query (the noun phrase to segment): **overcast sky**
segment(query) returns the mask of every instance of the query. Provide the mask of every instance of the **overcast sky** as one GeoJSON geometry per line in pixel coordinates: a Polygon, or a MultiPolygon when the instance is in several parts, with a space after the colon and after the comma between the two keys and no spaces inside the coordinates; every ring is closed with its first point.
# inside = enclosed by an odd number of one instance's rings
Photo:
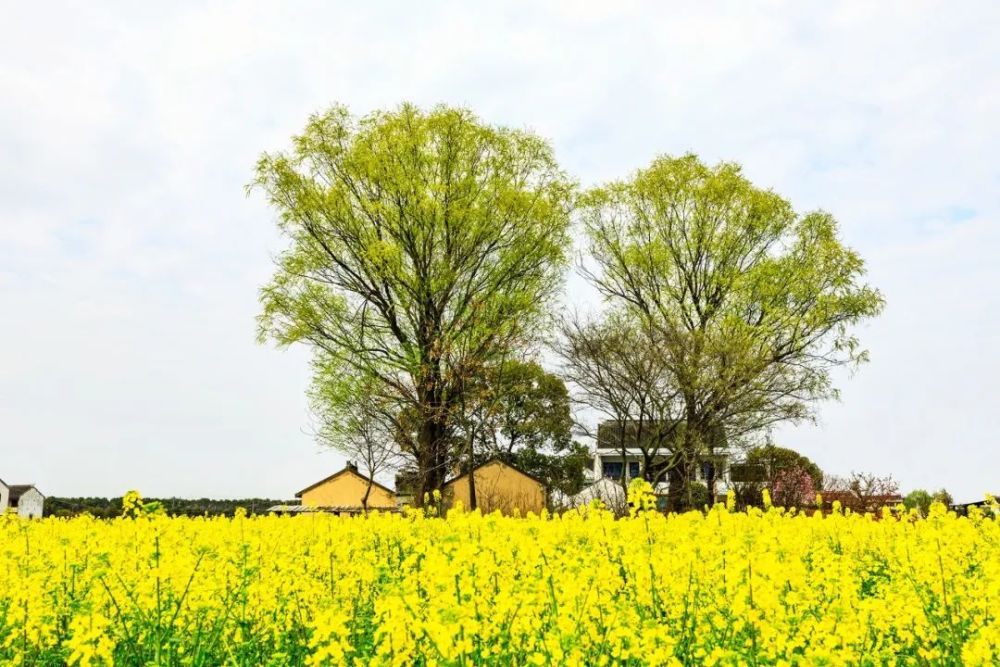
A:
{"type": "MultiPolygon", "coordinates": [[[[888,304],[883,316],[859,332],[873,359],[855,375],[839,377],[842,401],[821,406],[819,424],[781,428],[774,440],[814,458],[828,473],[867,470],[896,476],[904,489],[946,486],[960,500],[1000,490],[1000,225],[1000,39],[1000,2],[927,3],[887,3],[561,3],[289,3],[61,3],[2,2],[0,26],[0,477],[9,483],[36,482],[47,495],[117,495],[132,487],[153,495],[284,498],[340,467],[343,458],[318,449],[307,430],[307,354],[255,344],[257,289],[271,275],[271,256],[281,249],[272,210],[242,190],[260,151],[284,148],[312,112],[338,101],[361,113],[406,101],[468,105],[488,122],[529,128],[550,139],[563,166],[585,185],[623,176],[662,153],[698,152],[706,161],[738,160],[754,182],[783,194],[801,211],[822,207],[837,216],[846,242],[861,251],[888,304]]],[[[584,304],[589,297],[574,278],[568,300],[584,304]]]]}

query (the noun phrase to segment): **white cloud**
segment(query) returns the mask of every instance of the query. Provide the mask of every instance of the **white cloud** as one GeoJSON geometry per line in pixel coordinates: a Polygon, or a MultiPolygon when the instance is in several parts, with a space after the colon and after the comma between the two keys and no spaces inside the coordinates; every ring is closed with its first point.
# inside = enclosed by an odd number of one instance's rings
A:
{"type": "Polygon", "coordinates": [[[822,408],[822,426],[782,430],[780,439],[837,471],[857,467],[897,473],[906,486],[944,484],[968,498],[998,484],[989,474],[1000,467],[996,416],[997,253],[1000,249],[996,118],[1000,116],[1000,50],[991,32],[1000,17],[995,3],[687,4],[560,2],[349,6],[249,3],[42,7],[25,4],[7,7],[0,35],[0,318],[0,476],[36,481],[52,494],[115,493],[132,486],[157,494],[286,496],[338,464],[336,455],[319,457],[304,428],[305,354],[280,352],[254,344],[256,289],[270,274],[269,256],[280,248],[270,211],[241,190],[260,151],[282,147],[310,113],[338,100],[361,112],[405,100],[467,104],[491,121],[530,127],[551,139],[565,167],[587,184],[624,175],[658,153],[695,150],[707,158],[740,160],[753,179],[786,195],[801,209],[824,207],[839,217],[847,240],[862,251],[890,302],[885,316],[862,332],[874,360],[855,377],[843,379],[844,401],[822,408]]]}

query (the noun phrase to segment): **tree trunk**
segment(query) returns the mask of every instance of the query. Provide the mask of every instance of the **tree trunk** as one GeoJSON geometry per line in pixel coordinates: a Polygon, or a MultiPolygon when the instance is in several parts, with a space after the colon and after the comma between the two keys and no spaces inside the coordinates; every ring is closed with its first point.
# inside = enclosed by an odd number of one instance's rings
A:
{"type": "Polygon", "coordinates": [[[475,482],[474,438],[475,430],[470,428],[470,434],[468,440],[468,459],[469,463],[468,476],[469,502],[468,510],[473,511],[477,509],[477,502],[475,482]]]}
{"type": "Polygon", "coordinates": [[[697,464],[698,445],[700,440],[699,421],[696,407],[692,396],[685,396],[685,414],[684,431],[680,447],[678,464],[673,466],[669,478],[669,497],[671,506],[674,511],[678,511],[682,508],[690,508],[691,500],[691,483],[694,477],[693,473],[697,464]]]}
{"type": "Polygon", "coordinates": [[[717,475],[716,472],[716,465],[714,460],[711,460],[709,467],[709,473],[706,480],[706,485],[708,489],[709,503],[710,507],[715,504],[716,492],[715,488],[717,475]]]}
{"type": "Polygon", "coordinates": [[[620,420],[619,437],[619,446],[622,458],[622,470],[620,479],[620,483],[622,487],[625,499],[628,497],[628,483],[627,479],[628,465],[627,445],[625,435],[625,430],[627,422],[624,420],[620,420]]]}
{"type": "Polygon", "coordinates": [[[700,429],[701,425],[693,397],[686,401],[685,430],[683,444],[682,463],[685,509],[692,509],[692,502],[691,486],[694,481],[700,451],[701,437],[700,429]]]}
{"type": "Polygon", "coordinates": [[[669,468],[667,473],[668,479],[668,498],[670,511],[676,512],[681,510],[684,504],[685,478],[683,470],[684,465],[683,461],[673,465],[669,468]]]}
{"type": "Polygon", "coordinates": [[[689,510],[694,509],[692,490],[693,482],[695,478],[695,473],[697,469],[697,461],[692,455],[685,463],[685,489],[686,493],[685,504],[685,510],[689,510]]]}
{"type": "Polygon", "coordinates": [[[444,428],[437,418],[431,416],[424,418],[420,426],[418,437],[419,453],[418,462],[419,483],[415,505],[422,508],[425,504],[425,494],[429,499],[435,490],[441,492],[447,472],[445,468],[447,463],[443,440],[444,428]]]}

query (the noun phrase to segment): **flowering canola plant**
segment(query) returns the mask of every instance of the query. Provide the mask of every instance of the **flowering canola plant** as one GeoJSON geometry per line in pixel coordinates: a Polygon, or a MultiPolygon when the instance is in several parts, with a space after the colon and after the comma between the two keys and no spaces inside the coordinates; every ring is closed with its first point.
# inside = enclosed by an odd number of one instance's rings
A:
{"type": "Polygon", "coordinates": [[[838,512],[824,516],[774,508],[736,512],[721,504],[708,511],[665,516],[649,510],[648,493],[635,489],[631,516],[619,519],[598,508],[522,518],[453,511],[444,519],[413,512],[345,518],[316,514],[291,517],[170,518],[158,513],[104,521],[88,517],[28,521],[0,516],[0,664],[27,665],[586,665],[992,665],[1000,663],[1000,524],[978,513],[962,519],[936,505],[928,519],[900,512],[877,517],[838,512]]]}

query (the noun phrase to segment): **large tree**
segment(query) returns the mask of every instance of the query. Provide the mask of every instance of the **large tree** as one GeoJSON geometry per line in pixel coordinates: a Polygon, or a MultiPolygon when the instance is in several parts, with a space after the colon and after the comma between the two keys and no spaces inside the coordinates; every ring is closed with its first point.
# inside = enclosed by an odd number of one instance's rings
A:
{"type": "Polygon", "coordinates": [[[685,479],[690,480],[702,451],[721,429],[731,442],[777,423],[811,418],[816,401],[836,396],[830,373],[836,367],[861,363],[866,357],[851,327],[881,312],[884,302],[879,292],[863,282],[864,264],[859,254],[839,241],[835,219],[825,211],[798,215],[789,202],[773,192],[755,187],[734,163],[706,166],[693,154],[679,158],[661,157],[626,180],[589,191],[583,202],[583,218],[595,267],[585,272],[605,298],[637,315],[659,332],[669,368],[684,405],[684,474],[671,491],[680,494],[685,479]]]}
{"type": "Polygon", "coordinates": [[[572,418],[569,393],[563,380],[554,374],[546,372],[536,361],[506,360],[487,368],[480,379],[487,397],[482,406],[484,413],[483,449],[489,452],[510,454],[525,448],[537,451],[562,451],[571,445],[572,418]]]}
{"type": "Polygon", "coordinates": [[[569,244],[568,230],[573,184],[559,168],[547,143],[530,132],[486,125],[467,110],[441,107],[427,111],[407,105],[356,119],[342,106],[312,117],[290,151],[262,155],[252,186],[263,190],[279,214],[279,225],[290,246],[278,257],[275,278],[261,290],[260,335],[281,344],[308,343],[318,354],[380,383],[380,394],[403,405],[416,434],[407,441],[419,472],[418,503],[425,493],[441,487],[451,461],[449,442],[452,420],[470,375],[537,337],[560,285],[569,244]]]}

